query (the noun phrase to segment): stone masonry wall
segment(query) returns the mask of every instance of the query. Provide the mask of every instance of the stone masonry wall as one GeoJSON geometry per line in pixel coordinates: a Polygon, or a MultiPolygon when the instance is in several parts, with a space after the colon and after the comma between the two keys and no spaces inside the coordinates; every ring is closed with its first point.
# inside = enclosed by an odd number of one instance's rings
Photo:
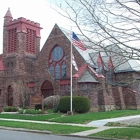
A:
{"type": "MultiPolygon", "coordinates": [[[[58,83],[51,75],[49,71],[48,64],[48,60],[50,53],[55,46],[57,46],[57,45],[62,47],[65,53],[66,59],[66,78],[70,78],[70,44],[71,46],[70,42],[61,31],[61,29],[60,31],[57,25],[56,25],[50,34],[50,35],[45,44],[40,53],[40,55],[38,59],[35,63],[36,70],[36,74],[40,81],[40,89],[42,84],[45,80],[49,80],[52,84],[54,88],[54,94],[60,93],[59,92],[59,88],[55,88],[60,86],[58,84],[58,83]]],[[[81,56],[79,54],[76,49],[73,48],[73,53],[75,57],[78,67],[79,67],[85,63],[85,62],[81,56]]],[[[76,71],[73,67],[73,73],[74,75],[76,71]]]]}

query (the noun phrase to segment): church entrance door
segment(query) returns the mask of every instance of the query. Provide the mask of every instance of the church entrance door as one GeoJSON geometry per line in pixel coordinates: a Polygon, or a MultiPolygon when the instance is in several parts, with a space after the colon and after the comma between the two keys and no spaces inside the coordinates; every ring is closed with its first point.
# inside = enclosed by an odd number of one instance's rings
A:
{"type": "Polygon", "coordinates": [[[42,94],[44,97],[45,98],[53,95],[53,87],[51,83],[47,80],[45,81],[44,81],[41,87],[41,90],[42,94]]]}
{"type": "Polygon", "coordinates": [[[8,104],[7,102],[8,106],[12,106],[13,104],[13,90],[11,86],[9,85],[7,90],[8,92],[8,104]]]}

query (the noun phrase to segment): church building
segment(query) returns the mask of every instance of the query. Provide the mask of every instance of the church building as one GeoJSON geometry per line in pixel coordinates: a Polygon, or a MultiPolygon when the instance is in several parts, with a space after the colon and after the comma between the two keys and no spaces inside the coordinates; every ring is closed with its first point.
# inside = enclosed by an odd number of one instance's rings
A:
{"type": "MultiPolygon", "coordinates": [[[[3,54],[0,55],[0,107],[2,108],[6,106],[30,106],[30,97],[37,95],[45,98],[54,95],[59,95],[61,96],[70,95],[71,59],[71,32],[55,24],[42,49],[40,51],[40,41],[41,37],[40,32],[41,28],[39,23],[34,22],[21,17],[17,19],[13,19],[10,9],[9,8],[4,17],[3,38],[3,54]]],[[[90,50],[85,44],[85,48],[80,48],[73,44],[73,53],[72,82],[72,91],[73,95],[84,96],[90,99],[90,111],[108,111],[118,109],[140,109],[140,89],[139,83],[137,79],[140,75],[140,64],[135,60],[128,60],[122,57],[110,52],[106,52],[105,50],[97,51],[94,50],[94,46],[90,50]]],[[[119,47],[115,45],[111,45],[107,47],[116,51],[120,51],[119,47]]],[[[76,39],[78,37],[75,35],[76,39]]]]}

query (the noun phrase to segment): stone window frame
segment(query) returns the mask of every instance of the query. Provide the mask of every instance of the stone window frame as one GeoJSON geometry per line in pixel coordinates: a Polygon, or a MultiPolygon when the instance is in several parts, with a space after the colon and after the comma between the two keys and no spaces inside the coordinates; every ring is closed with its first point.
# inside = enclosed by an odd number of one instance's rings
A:
{"type": "Polygon", "coordinates": [[[48,61],[49,70],[52,76],[56,79],[65,79],[66,77],[66,58],[64,50],[61,46],[57,45],[56,44],[50,52],[49,58],[48,61]]]}

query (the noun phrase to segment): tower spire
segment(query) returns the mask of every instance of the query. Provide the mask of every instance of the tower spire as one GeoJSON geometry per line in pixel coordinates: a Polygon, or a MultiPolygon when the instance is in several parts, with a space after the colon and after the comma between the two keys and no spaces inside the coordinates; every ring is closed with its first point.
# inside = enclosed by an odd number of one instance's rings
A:
{"type": "Polygon", "coordinates": [[[11,12],[9,7],[4,17],[5,18],[11,18],[12,19],[13,18],[11,12]]]}

